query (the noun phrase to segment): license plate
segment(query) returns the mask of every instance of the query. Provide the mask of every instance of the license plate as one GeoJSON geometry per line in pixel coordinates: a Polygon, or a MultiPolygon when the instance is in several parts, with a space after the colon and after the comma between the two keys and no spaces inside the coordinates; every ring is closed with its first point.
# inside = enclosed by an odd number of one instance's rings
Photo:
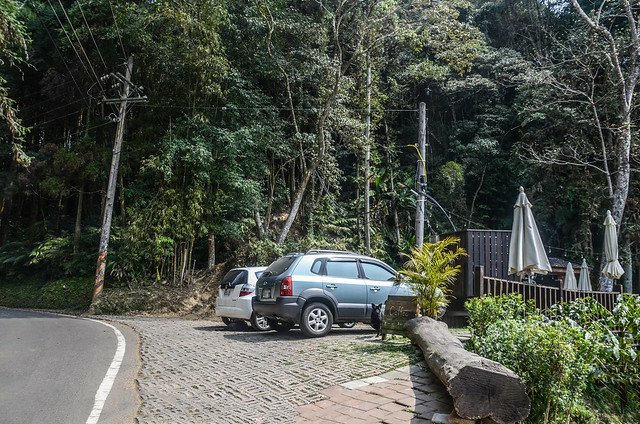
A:
{"type": "Polygon", "coordinates": [[[227,296],[229,296],[231,292],[231,289],[225,289],[224,291],[224,295],[227,296]]]}
{"type": "Polygon", "coordinates": [[[270,299],[271,297],[271,290],[269,289],[263,289],[262,292],[262,298],[265,299],[270,299]]]}

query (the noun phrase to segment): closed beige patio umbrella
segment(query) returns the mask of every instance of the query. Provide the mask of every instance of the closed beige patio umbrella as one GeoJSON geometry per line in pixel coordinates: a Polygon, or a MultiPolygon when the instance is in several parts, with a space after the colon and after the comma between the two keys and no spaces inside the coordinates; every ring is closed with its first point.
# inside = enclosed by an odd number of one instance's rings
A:
{"type": "Polygon", "coordinates": [[[578,291],[592,291],[591,283],[590,281],[589,270],[585,259],[583,258],[581,266],[578,284],[578,291]]]}
{"type": "Polygon", "coordinates": [[[531,204],[528,200],[523,187],[518,188],[520,192],[514,207],[514,218],[509,249],[509,274],[515,274],[521,277],[525,275],[530,277],[534,274],[546,274],[551,271],[551,267],[542,243],[531,209],[531,204]]]}
{"type": "Polygon", "coordinates": [[[576,279],[573,267],[571,262],[568,262],[567,264],[563,287],[566,290],[577,290],[578,288],[576,279]]]}
{"type": "Polygon", "coordinates": [[[617,279],[625,273],[618,260],[618,250],[617,231],[615,222],[612,217],[610,212],[608,209],[604,225],[605,229],[604,238],[604,253],[606,262],[601,273],[606,277],[612,279],[617,279]]]}

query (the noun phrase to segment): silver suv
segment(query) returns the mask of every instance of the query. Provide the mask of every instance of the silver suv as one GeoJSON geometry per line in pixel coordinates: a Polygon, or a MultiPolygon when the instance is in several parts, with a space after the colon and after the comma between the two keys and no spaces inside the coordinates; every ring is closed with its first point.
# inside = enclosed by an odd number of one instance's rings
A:
{"type": "Polygon", "coordinates": [[[382,261],[366,256],[344,251],[312,250],[305,253],[293,253],[285,255],[274,262],[264,271],[256,284],[256,294],[253,298],[253,311],[266,317],[271,327],[277,331],[287,331],[298,323],[302,332],[309,337],[320,337],[330,332],[332,325],[351,322],[369,322],[373,304],[384,303],[390,294],[405,295],[414,295],[404,283],[400,285],[397,272],[382,261]]]}

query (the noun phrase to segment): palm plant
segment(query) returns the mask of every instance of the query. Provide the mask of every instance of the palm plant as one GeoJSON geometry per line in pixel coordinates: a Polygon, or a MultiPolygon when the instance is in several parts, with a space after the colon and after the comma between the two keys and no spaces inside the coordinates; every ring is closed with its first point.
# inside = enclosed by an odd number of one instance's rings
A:
{"type": "Polygon", "coordinates": [[[405,255],[409,258],[400,273],[408,277],[408,282],[416,294],[419,307],[423,315],[436,318],[440,308],[444,308],[449,304],[451,291],[449,287],[455,280],[462,267],[454,264],[457,259],[466,255],[465,250],[459,246],[460,239],[456,237],[447,237],[435,243],[425,243],[420,247],[412,247],[410,255],[405,255]]]}

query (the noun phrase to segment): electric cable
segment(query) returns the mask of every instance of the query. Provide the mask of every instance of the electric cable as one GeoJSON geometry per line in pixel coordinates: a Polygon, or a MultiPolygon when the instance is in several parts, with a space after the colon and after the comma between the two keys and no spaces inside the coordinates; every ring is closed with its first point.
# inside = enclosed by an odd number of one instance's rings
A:
{"type": "Polygon", "coordinates": [[[90,27],[88,23],[82,8],[80,0],[79,2],[78,0],[77,4],[83,18],[85,24],[96,48],[96,50],[102,62],[105,69],[106,70],[108,70],[108,68],[101,53],[93,34],[93,32],[90,27]]]}
{"type": "Polygon", "coordinates": [[[96,73],[88,56],[82,44],[72,23],[61,1],[62,0],[58,0],[58,4],[59,3],[66,18],[79,45],[79,47],[82,52],[87,60],[87,62],[97,82],[99,87],[103,90],[100,80],[96,73]]]}
{"type": "MultiPolygon", "coordinates": [[[[70,69],[67,64],[65,59],[58,47],[55,41],[51,35],[48,29],[42,20],[37,12],[34,13],[40,24],[40,26],[44,29],[56,50],[62,61],[79,93],[82,95],[86,94],[83,93],[73,75],[70,69]]],[[[35,7],[34,10],[35,12],[35,7]]]]}
{"type": "Polygon", "coordinates": [[[108,0],[108,1],[113,19],[121,48],[122,48],[123,56],[123,58],[126,62],[127,58],[127,55],[125,51],[120,32],[111,1],[112,0],[108,0]]]}
{"type": "Polygon", "coordinates": [[[58,22],[70,44],[85,71],[89,77],[90,81],[92,79],[88,69],[84,63],[84,62],[79,54],[76,49],[62,22],[54,8],[50,0],[47,0],[47,1],[55,15],[58,22]]]}

